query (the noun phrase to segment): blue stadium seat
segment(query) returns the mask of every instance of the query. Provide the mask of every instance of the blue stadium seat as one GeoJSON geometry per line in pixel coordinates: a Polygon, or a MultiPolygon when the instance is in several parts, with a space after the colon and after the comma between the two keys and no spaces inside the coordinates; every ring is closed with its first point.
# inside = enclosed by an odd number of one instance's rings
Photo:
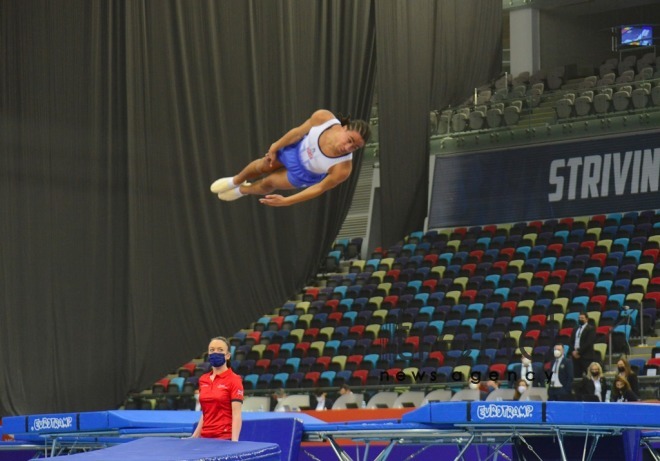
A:
{"type": "Polygon", "coordinates": [[[270,385],[270,387],[275,388],[282,388],[286,387],[287,381],[289,378],[289,373],[285,372],[282,372],[275,374],[272,379],[270,385]]]}
{"type": "Polygon", "coordinates": [[[257,384],[257,389],[266,389],[270,388],[270,384],[272,379],[273,379],[273,375],[274,374],[266,373],[259,376],[257,384]]]}
{"type": "Polygon", "coordinates": [[[259,375],[254,374],[250,374],[243,377],[243,383],[244,389],[248,390],[252,390],[257,388],[257,384],[259,377],[259,375]]]}

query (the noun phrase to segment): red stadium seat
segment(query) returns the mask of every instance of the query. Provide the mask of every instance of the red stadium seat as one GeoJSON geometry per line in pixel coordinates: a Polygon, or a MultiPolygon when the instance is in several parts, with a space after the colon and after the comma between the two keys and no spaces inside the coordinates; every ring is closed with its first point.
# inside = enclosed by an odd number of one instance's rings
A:
{"type": "Polygon", "coordinates": [[[270,366],[271,360],[269,359],[261,359],[256,362],[254,367],[252,370],[253,373],[260,374],[267,372],[267,371],[270,366]]]}
{"type": "Polygon", "coordinates": [[[272,343],[272,344],[267,345],[263,355],[264,358],[273,359],[277,358],[279,354],[279,348],[280,350],[281,345],[276,343],[272,343]]]}
{"type": "Polygon", "coordinates": [[[648,249],[643,251],[642,255],[651,259],[654,264],[657,263],[658,259],[658,255],[660,252],[660,250],[656,248],[657,249],[648,249]]]}
{"type": "Polygon", "coordinates": [[[601,268],[602,267],[603,267],[608,256],[606,253],[599,253],[595,254],[592,254],[590,260],[588,261],[598,261],[601,268]]]}
{"type": "Polygon", "coordinates": [[[154,383],[152,386],[152,393],[156,394],[159,393],[166,393],[169,386],[169,378],[162,378],[154,383]]]}
{"type": "Polygon", "coordinates": [[[429,353],[429,355],[427,361],[433,360],[437,361],[437,365],[426,365],[429,366],[435,366],[439,367],[444,365],[445,358],[443,352],[439,351],[433,351],[429,353]]]}
{"type": "Polygon", "coordinates": [[[342,317],[343,317],[343,313],[339,312],[333,312],[328,315],[327,322],[327,326],[335,326],[340,325],[342,317]]]}
{"type": "Polygon", "coordinates": [[[463,303],[469,304],[473,303],[475,298],[477,294],[477,290],[466,290],[461,293],[459,300],[459,301],[463,303]]]}
{"type": "Polygon", "coordinates": [[[559,223],[562,224],[566,224],[568,228],[568,230],[571,230],[573,226],[574,220],[574,218],[566,217],[568,218],[563,218],[559,220],[559,223]]]}
{"type": "Polygon", "coordinates": [[[420,338],[417,336],[410,336],[405,339],[404,344],[404,348],[404,352],[410,352],[410,349],[409,351],[410,348],[412,352],[417,352],[419,347],[420,338]],[[405,346],[406,345],[408,345],[408,347],[405,346]]]}
{"type": "Polygon", "coordinates": [[[559,269],[551,272],[550,277],[551,278],[557,278],[559,282],[559,284],[563,284],[567,273],[568,272],[564,269],[559,269]]]}
{"type": "Polygon", "coordinates": [[[361,363],[362,363],[364,357],[360,354],[349,355],[346,361],[346,369],[355,370],[359,368],[361,363]]]}
{"type": "Polygon", "coordinates": [[[500,310],[507,310],[510,312],[510,316],[513,316],[517,307],[517,302],[515,301],[504,301],[500,306],[500,310]]]}
{"type": "Polygon", "coordinates": [[[313,372],[314,371],[327,371],[329,367],[329,365],[331,361],[331,357],[327,356],[316,357],[316,361],[312,367],[313,372]]]}
{"type": "Polygon", "coordinates": [[[433,279],[430,279],[423,281],[422,286],[420,291],[423,293],[434,293],[436,289],[438,282],[438,280],[433,279]]]}
{"type": "MultiPolygon", "coordinates": [[[[608,299],[606,295],[598,295],[594,296],[591,296],[589,304],[593,303],[595,306],[599,306],[599,309],[602,313],[605,309],[605,307],[608,299]]],[[[593,309],[587,309],[590,310],[595,310],[593,309]]]]}
{"type": "Polygon", "coordinates": [[[311,342],[315,341],[317,337],[319,332],[319,328],[309,328],[304,331],[303,337],[303,341],[306,342],[311,342]]]}
{"type": "Polygon", "coordinates": [[[487,233],[493,236],[496,234],[497,230],[497,226],[495,225],[487,225],[482,228],[483,233],[487,233]]]}
{"type": "Polygon", "coordinates": [[[326,301],[323,308],[321,312],[330,314],[328,313],[336,312],[338,309],[339,304],[340,300],[336,299],[332,299],[326,301]]]}
{"type": "Polygon", "coordinates": [[[655,303],[655,308],[660,308],[660,292],[650,292],[645,294],[644,299],[646,300],[650,300],[655,303]]]}
{"type": "Polygon", "coordinates": [[[505,258],[506,261],[510,261],[515,253],[516,249],[512,247],[507,247],[509,248],[504,248],[500,249],[499,256],[500,259],[505,258]]]}
{"type": "Polygon", "coordinates": [[[318,381],[320,377],[320,372],[315,371],[311,371],[306,373],[303,379],[301,388],[302,387],[315,387],[318,385],[318,381]]]}
{"type": "Polygon", "coordinates": [[[352,375],[351,380],[349,384],[357,386],[361,386],[366,385],[366,383],[369,371],[367,370],[355,370],[352,375]]]}
{"type": "Polygon", "coordinates": [[[498,380],[505,380],[506,378],[506,372],[507,364],[500,363],[496,364],[492,364],[489,368],[489,376],[491,372],[496,372],[498,375],[498,380]]]}
{"type": "Polygon", "coordinates": [[[249,333],[248,332],[246,339],[246,345],[251,345],[258,344],[260,343],[261,333],[260,331],[253,331],[249,333]]]}
{"type": "Polygon", "coordinates": [[[474,250],[469,253],[469,255],[468,259],[473,263],[480,263],[482,259],[484,254],[484,250],[474,250]]]}
{"type": "Polygon", "coordinates": [[[296,345],[293,352],[293,357],[298,357],[302,358],[305,357],[310,346],[309,342],[304,341],[297,344],[296,345]]]}
{"type": "Polygon", "coordinates": [[[401,271],[398,269],[392,269],[388,271],[387,271],[383,280],[385,282],[392,283],[398,281],[400,274],[401,271]]]}
{"type": "Polygon", "coordinates": [[[555,243],[550,245],[546,248],[546,251],[550,252],[554,252],[556,257],[557,257],[561,256],[563,248],[563,244],[559,243],[555,243]]]}
{"type": "Polygon", "coordinates": [[[585,248],[587,249],[589,254],[591,255],[592,254],[595,247],[596,243],[595,241],[584,241],[580,243],[580,248],[585,248]]]}
{"type": "Polygon", "coordinates": [[[438,265],[438,255],[436,254],[428,254],[424,256],[423,261],[423,265],[431,267],[434,267],[438,265]]]}
{"type": "Polygon", "coordinates": [[[303,300],[308,301],[316,300],[318,296],[319,290],[319,288],[313,287],[306,289],[304,296],[308,298],[303,300]]]}
{"type": "Polygon", "coordinates": [[[578,285],[578,289],[583,290],[586,292],[586,296],[592,296],[594,287],[595,286],[595,282],[583,282],[578,285]]]}
{"type": "Polygon", "coordinates": [[[381,304],[381,308],[388,308],[388,309],[396,306],[399,300],[399,296],[397,295],[391,295],[384,297],[384,298],[381,304]]]}
{"type": "Polygon", "coordinates": [[[195,372],[196,364],[192,362],[190,362],[181,366],[178,370],[178,376],[186,378],[193,376],[195,372]]]}

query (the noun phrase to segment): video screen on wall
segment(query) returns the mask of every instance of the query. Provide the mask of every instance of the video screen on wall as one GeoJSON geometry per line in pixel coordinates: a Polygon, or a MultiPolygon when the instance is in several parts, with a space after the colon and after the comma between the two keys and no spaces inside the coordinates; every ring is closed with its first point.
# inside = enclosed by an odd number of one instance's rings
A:
{"type": "Polygon", "coordinates": [[[621,26],[621,46],[653,46],[653,27],[649,25],[633,25],[629,26],[621,26]]]}

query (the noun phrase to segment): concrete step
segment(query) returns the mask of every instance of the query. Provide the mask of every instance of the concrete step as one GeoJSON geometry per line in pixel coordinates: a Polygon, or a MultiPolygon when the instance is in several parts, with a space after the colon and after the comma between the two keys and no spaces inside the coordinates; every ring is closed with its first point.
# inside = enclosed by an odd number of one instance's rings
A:
{"type": "Polygon", "coordinates": [[[640,338],[631,338],[632,353],[637,354],[645,354],[650,355],[652,350],[660,340],[660,338],[655,336],[651,337],[646,337],[645,335],[644,340],[644,345],[640,345],[640,338]]]}

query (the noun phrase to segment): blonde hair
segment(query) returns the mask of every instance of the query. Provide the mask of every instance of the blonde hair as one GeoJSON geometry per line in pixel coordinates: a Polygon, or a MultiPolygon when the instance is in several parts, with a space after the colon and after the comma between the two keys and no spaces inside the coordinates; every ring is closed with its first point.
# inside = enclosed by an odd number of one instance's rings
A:
{"type": "Polygon", "coordinates": [[[603,374],[602,366],[597,362],[592,362],[588,368],[590,372],[593,367],[597,367],[598,371],[600,376],[604,375],[603,374]]]}

